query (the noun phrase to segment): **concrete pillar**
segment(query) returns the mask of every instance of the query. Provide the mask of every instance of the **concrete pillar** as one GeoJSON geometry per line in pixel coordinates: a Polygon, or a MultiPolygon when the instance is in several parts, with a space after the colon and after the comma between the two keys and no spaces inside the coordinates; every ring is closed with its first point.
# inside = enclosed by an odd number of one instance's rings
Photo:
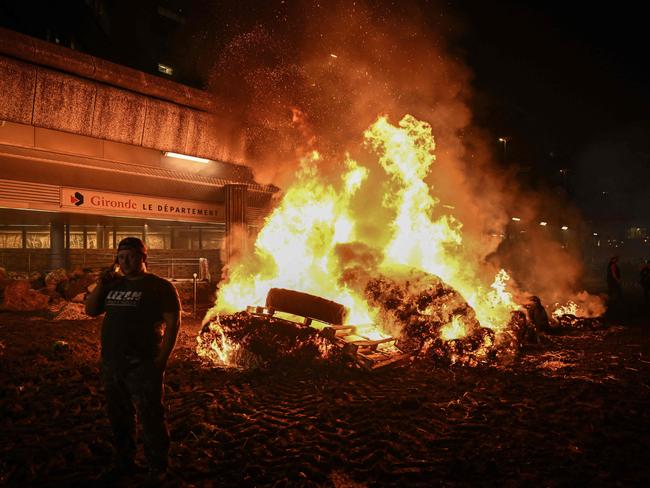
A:
{"type": "Polygon", "coordinates": [[[247,195],[247,186],[239,184],[232,184],[224,186],[225,196],[226,230],[225,257],[225,262],[228,263],[237,256],[246,252],[248,244],[246,221],[247,195]]]}
{"type": "Polygon", "coordinates": [[[64,248],[64,261],[63,268],[67,269],[72,261],[71,259],[70,252],[71,247],[70,244],[70,224],[66,223],[64,226],[65,243],[64,248]]]}
{"type": "Polygon", "coordinates": [[[50,223],[50,246],[49,267],[50,269],[65,268],[65,227],[63,223],[55,222],[50,223]]]}
{"type": "Polygon", "coordinates": [[[95,234],[97,246],[97,249],[101,249],[105,248],[104,235],[103,227],[98,224],[96,224],[95,234]]]}

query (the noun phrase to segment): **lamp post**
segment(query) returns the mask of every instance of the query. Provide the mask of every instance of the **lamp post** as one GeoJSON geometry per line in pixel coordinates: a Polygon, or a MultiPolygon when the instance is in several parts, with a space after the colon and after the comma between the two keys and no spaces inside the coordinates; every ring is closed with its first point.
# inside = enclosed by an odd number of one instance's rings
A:
{"type": "Polygon", "coordinates": [[[561,168],[559,171],[560,177],[561,175],[562,184],[564,191],[568,193],[567,180],[567,178],[569,170],[566,168],[561,168]]]}
{"type": "Polygon", "coordinates": [[[505,163],[507,160],[507,144],[511,137],[507,136],[503,136],[505,137],[499,137],[497,140],[503,144],[503,162],[505,163]]]}
{"type": "Polygon", "coordinates": [[[563,242],[563,247],[568,248],[569,246],[569,234],[568,236],[569,227],[565,225],[561,226],[563,242]]]}

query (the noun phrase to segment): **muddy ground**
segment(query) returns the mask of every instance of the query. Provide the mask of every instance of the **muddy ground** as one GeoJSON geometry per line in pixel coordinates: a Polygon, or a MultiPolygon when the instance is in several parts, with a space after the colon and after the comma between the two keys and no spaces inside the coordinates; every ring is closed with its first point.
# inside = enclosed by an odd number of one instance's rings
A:
{"type": "MultiPolygon", "coordinates": [[[[199,322],[187,319],[168,369],[166,390],[169,425],[172,439],[170,486],[501,486],[650,485],[650,318],[623,325],[613,322],[607,330],[579,332],[548,338],[541,344],[529,347],[515,363],[507,367],[467,367],[433,368],[425,363],[373,374],[344,368],[292,368],[244,373],[203,367],[193,351],[199,322]]],[[[92,486],[94,478],[109,464],[111,448],[98,365],[100,320],[54,322],[41,315],[0,312],[0,483],[12,486],[92,486]]],[[[139,486],[143,479],[136,478],[131,485],[139,486]]]]}

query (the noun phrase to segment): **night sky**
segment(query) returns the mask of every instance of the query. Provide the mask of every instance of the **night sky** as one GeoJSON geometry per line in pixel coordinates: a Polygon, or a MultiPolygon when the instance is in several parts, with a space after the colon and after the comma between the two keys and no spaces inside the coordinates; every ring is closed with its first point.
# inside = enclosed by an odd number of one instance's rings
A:
{"type": "MultiPolygon", "coordinates": [[[[604,7],[588,2],[536,1],[532,2],[447,0],[441,1],[414,0],[410,2],[369,1],[365,4],[380,17],[403,16],[416,11],[432,29],[443,32],[451,55],[471,70],[473,123],[486,130],[493,143],[494,158],[501,164],[518,167],[525,184],[548,186],[571,196],[588,215],[645,220],[650,203],[646,187],[650,172],[650,96],[645,33],[647,22],[638,3],[626,1],[604,7]],[[509,137],[505,162],[498,137],[509,137]]],[[[108,33],[88,15],[88,3],[79,0],[46,2],[3,0],[0,4],[1,24],[42,38],[47,27],[65,41],[74,37],[78,49],[156,74],[154,58],[176,66],[176,80],[200,87],[207,87],[212,69],[222,50],[233,37],[261,25],[279,39],[292,36],[298,17],[295,13],[308,4],[310,12],[327,11],[329,2],[253,1],[230,2],[158,0],[100,2],[111,10],[112,24],[108,33]],[[179,24],[157,14],[160,5],[184,20],[179,24]]]]}
{"type": "Polygon", "coordinates": [[[468,63],[476,74],[476,86],[485,93],[486,106],[493,108],[502,103],[503,131],[519,126],[539,129],[539,142],[561,153],[598,137],[647,119],[650,94],[643,50],[647,44],[643,31],[643,17],[638,8],[630,9],[631,1],[613,10],[597,9],[575,6],[583,2],[537,2],[536,7],[527,2],[478,3],[465,11],[471,25],[463,42],[468,51],[468,63]]]}
{"type": "Polygon", "coordinates": [[[511,135],[510,149],[513,159],[529,161],[557,181],[564,179],[558,169],[568,168],[568,188],[588,209],[601,208],[593,199],[604,191],[617,199],[618,212],[647,212],[648,167],[650,162],[650,109],[650,75],[647,69],[647,22],[638,5],[632,2],[623,2],[607,8],[584,2],[501,2],[457,2],[467,20],[467,34],[461,41],[467,51],[467,61],[476,76],[477,102],[474,108],[478,122],[494,128],[496,134],[511,135]]]}

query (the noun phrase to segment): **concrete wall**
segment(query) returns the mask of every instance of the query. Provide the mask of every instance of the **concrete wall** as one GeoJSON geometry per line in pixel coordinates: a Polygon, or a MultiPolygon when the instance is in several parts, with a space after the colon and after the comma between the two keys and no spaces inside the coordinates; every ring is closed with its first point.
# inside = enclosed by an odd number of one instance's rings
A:
{"type": "Polygon", "coordinates": [[[224,161],[242,161],[243,137],[226,118],[218,115],[218,102],[211,94],[96,58],[86,54],[0,28],[0,120],[46,128],[158,150],[175,152],[224,161]]]}

